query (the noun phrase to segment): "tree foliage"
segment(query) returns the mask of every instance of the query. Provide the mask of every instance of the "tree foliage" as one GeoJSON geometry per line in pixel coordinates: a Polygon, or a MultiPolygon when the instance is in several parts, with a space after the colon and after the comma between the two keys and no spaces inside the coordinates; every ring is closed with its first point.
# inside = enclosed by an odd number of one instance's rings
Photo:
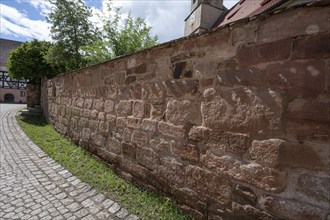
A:
{"type": "Polygon", "coordinates": [[[112,22],[105,22],[105,28],[104,26],[105,34],[105,38],[108,38],[110,44],[112,49],[115,56],[119,56],[131,53],[153,46],[157,44],[158,36],[151,37],[150,32],[152,27],[147,26],[145,20],[138,17],[137,19],[133,19],[130,12],[128,16],[124,21],[124,27],[122,28],[119,27],[119,16],[112,22]]]}
{"type": "Polygon", "coordinates": [[[57,65],[61,66],[67,71],[80,68],[86,65],[83,54],[81,52],[81,48],[93,44],[96,35],[96,31],[94,26],[90,20],[91,15],[91,10],[86,6],[82,0],[48,0],[52,3],[53,7],[52,11],[48,14],[47,19],[52,25],[51,28],[51,36],[55,44],[50,50],[46,57],[48,62],[57,65]]]}
{"type": "Polygon", "coordinates": [[[126,18],[123,18],[120,12],[120,8],[112,8],[112,4],[108,4],[106,12],[100,16],[103,24],[102,28],[99,32],[98,39],[95,43],[83,48],[86,53],[86,57],[90,64],[99,62],[108,59],[124,55],[131,53],[153,46],[157,44],[158,36],[151,36],[151,28],[147,25],[145,20],[139,17],[135,19],[131,16],[131,12],[126,18]],[[111,16],[105,16],[107,15],[113,15],[111,16]]]}
{"type": "Polygon", "coordinates": [[[10,75],[10,77],[18,79],[27,79],[35,83],[40,83],[41,78],[44,76],[49,78],[54,76],[59,72],[58,68],[51,65],[46,61],[44,57],[47,52],[52,45],[50,42],[34,40],[33,41],[24,43],[10,53],[9,59],[7,64],[7,68],[10,75]]]}

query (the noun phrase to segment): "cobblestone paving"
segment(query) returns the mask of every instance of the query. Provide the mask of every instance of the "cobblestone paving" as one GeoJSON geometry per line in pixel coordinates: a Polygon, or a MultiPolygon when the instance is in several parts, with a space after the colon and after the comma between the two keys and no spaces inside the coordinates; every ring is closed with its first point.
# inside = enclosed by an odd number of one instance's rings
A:
{"type": "Polygon", "coordinates": [[[0,111],[0,163],[1,167],[0,172],[0,219],[40,219],[44,220],[51,219],[81,219],[85,220],[100,219],[119,219],[134,220],[139,218],[129,213],[117,203],[104,197],[104,195],[98,193],[87,184],[82,182],[68,171],[49,157],[24,134],[18,125],[15,118],[16,110],[0,111]]]}

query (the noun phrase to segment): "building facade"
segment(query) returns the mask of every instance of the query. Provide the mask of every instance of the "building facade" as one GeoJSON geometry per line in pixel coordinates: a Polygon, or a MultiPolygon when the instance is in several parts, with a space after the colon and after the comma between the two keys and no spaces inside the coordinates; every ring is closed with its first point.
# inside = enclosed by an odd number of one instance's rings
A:
{"type": "Polygon", "coordinates": [[[14,41],[0,38],[0,103],[26,103],[26,80],[22,80],[12,79],[9,75],[6,65],[7,65],[10,52],[18,47],[22,44],[22,42],[14,41]]]}

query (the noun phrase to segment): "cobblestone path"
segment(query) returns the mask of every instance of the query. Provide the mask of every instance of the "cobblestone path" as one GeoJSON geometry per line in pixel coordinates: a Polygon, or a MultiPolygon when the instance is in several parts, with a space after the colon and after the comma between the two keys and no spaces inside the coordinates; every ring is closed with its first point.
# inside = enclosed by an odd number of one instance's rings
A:
{"type": "Polygon", "coordinates": [[[139,219],[134,215],[130,214],[118,204],[111,200],[105,198],[104,195],[98,193],[87,184],[82,182],[68,171],[49,157],[25,135],[18,125],[15,118],[15,112],[19,109],[4,110],[4,104],[0,104],[0,131],[0,215],[0,219],[43,219],[41,220],[54,219],[122,219],[130,220],[139,219]]]}

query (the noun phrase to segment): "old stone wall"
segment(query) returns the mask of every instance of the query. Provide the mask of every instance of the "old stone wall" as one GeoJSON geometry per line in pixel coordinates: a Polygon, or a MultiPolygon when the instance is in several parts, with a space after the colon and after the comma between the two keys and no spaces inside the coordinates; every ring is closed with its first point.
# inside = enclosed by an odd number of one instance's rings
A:
{"type": "Polygon", "coordinates": [[[44,87],[45,99],[43,103],[49,110],[49,119],[60,132],[109,163],[116,170],[138,184],[162,191],[177,201],[183,209],[201,219],[325,219],[329,219],[330,157],[329,147],[330,121],[329,111],[330,67],[329,25],[330,5],[315,5],[290,9],[274,14],[241,21],[237,23],[209,33],[171,42],[146,50],[74,72],[58,76],[48,81],[44,87]]]}

